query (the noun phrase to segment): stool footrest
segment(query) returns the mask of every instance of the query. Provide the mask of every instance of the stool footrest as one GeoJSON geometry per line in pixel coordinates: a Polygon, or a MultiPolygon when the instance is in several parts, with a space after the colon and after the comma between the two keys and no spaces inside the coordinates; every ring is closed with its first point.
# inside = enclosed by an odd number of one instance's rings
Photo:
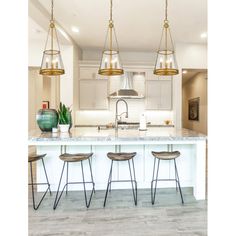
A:
{"type": "Polygon", "coordinates": [[[50,187],[50,184],[46,183],[30,183],[27,185],[49,185],[50,187]]]}
{"type": "Polygon", "coordinates": [[[152,180],[152,182],[155,181],[174,181],[178,182],[178,180],[176,179],[156,179],[152,180]]]}
{"type": "Polygon", "coordinates": [[[138,182],[135,180],[111,180],[113,181],[109,181],[109,183],[116,182],[138,182]]]}

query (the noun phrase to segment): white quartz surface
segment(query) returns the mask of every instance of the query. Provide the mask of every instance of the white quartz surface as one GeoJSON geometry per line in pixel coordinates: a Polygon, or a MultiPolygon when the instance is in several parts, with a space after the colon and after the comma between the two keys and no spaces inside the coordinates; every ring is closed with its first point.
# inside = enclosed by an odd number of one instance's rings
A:
{"type": "Polygon", "coordinates": [[[33,131],[29,132],[29,142],[61,141],[66,142],[66,141],[70,142],[97,141],[103,141],[107,142],[112,141],[158,141],[179,140],[177,141],[184,140],[205,140],[207,137],[203,134],[187,129],[166,128],[162,127],[160,128],[152,127],[147,129],[147,131],[140,131],[137,129],[129,129],[123,130],[119,129],[117,132],[113,129],[101,130],[100,131],[94,127],[87,128],[83,127],[78,127],[80,128],[75,128],[71,129],[69,133],[59,133],[61,132],[55,133],[47,132],[43,133],[39,131],[33,131]]]}

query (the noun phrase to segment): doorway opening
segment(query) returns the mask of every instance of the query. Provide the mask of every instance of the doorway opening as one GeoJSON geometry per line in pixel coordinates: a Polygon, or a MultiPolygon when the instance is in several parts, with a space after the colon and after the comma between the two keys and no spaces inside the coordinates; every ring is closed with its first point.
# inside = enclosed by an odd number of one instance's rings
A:
{"type": "Polygon", "coordinates": [[[207,108],[208,110],[207,101],[207,69],[191,69],[187,68],[182,70],[182,127],[196,131],[207,135],[207,108]]]}

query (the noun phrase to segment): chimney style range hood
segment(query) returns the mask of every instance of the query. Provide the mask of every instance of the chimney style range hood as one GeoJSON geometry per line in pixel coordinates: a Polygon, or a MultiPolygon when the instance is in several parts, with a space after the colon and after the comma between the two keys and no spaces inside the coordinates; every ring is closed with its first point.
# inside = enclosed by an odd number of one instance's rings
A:
{"type": "MultiPolygon", "coordinates": [[[[133,79],[135,72],[125,72],[123,76],[119,79],[121,79],[121,83],[120,89],[116,92],[111,93],[109,96],[109,98],[119,98],[136,99],[140,99],[145,97],[143,95],[139,95],[138,92],[133,89],[133,79]]],[[[139,73],[143,75],[145,73],[139,73]]]]}

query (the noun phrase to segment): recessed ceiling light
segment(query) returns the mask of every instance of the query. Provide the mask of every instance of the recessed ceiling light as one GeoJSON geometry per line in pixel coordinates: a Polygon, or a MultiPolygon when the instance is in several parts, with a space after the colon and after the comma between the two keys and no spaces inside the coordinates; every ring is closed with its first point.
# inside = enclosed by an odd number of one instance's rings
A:
{"type": "Polygon", "coordinates": [[[187,70],[183,70],[182,73],[185,74],[187,73],[187,70]]]}
{"type": "Polygon", "coordinates": [[[72,26],[71,29],[73,32],[78,33],[79,33],[79,28],[77,27],[72,26]]]}
{"type": "Polygon", "coordinates": [[[201,36],[201,38],[207,38],[207,33],[202,33],[201,36]]]}

